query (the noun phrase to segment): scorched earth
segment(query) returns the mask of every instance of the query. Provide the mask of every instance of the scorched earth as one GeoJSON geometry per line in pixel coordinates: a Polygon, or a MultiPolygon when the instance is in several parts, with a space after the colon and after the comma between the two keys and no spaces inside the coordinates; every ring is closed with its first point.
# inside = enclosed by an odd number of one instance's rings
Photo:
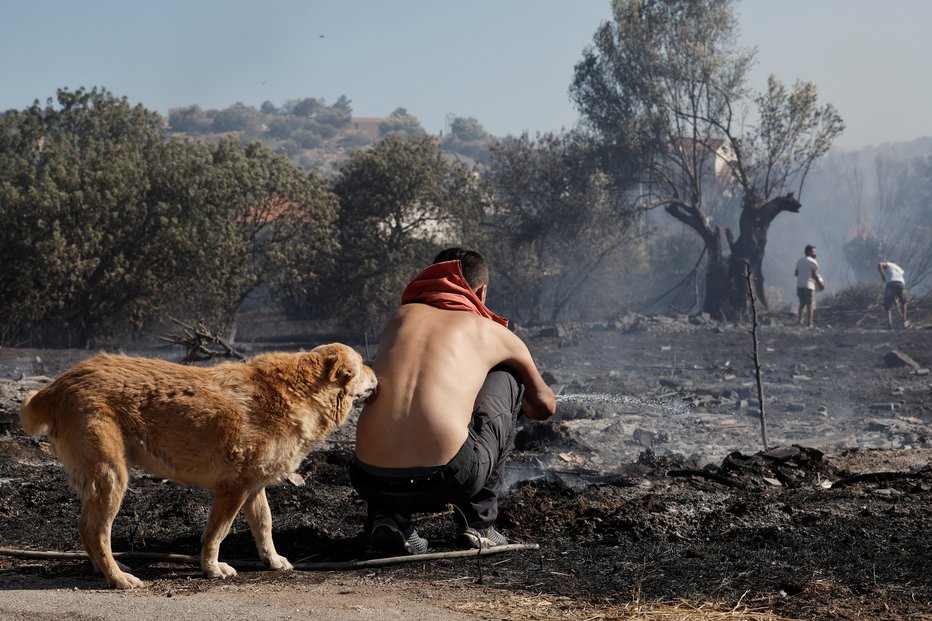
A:
{"type": "MultiPolygon", "coordinates": [[[[818,316],[821,328],[797,328],[788,316],[769,317],[758,329],[768,449],[764,447],[749,324],[714,323],[702,317],[622,315],[614,322],[520,330],[546,377],[559,393],[556,420],[523,426],[509,470],[511,487],[502,504],[499,529],[514,542],[539,543],[539,548],[481,557],[439,559],[378,567],[344,567],[372,557],[360,532],[366,508],[350,486],[348,475],[355,417],[310,455],[299,470],[305,485],[284,484],[269,490],[277,548],[292,561],[342,564],[339,569],[298,571],[287,574],[251,569],[247,562],[232,581],[205,580],[196,566],[153,560],[125,560],[148,587],[131,593],[111,591],[82,559],[24,558],[15,551],[82,551],[75,523],[80,508],[44,438],[27,438],[18,427],[17,412],[24,395],[93,351],[0,349],[0,608],[3,619],[122,619],[126,618],[315,619],[932,619],[932,382],[928,373],[932,329],[920,302],[909,329],[886,330],[882,317],[825,307],[818,316]]],[[[114,550],[196,555],[209,504],[206,493],[136,473],[113,528],[114,550]]],[[[453,550],[453,524],[449,515],[421,516],[416,527],[431,541],[431,553],[453,550]]],[[[220,550],[223,558],[250,562],[256,557],[248,527],[240,517],[220,550]]],[[[180,359],[175,351],[144,350],[134,353],[180,359]]]]}

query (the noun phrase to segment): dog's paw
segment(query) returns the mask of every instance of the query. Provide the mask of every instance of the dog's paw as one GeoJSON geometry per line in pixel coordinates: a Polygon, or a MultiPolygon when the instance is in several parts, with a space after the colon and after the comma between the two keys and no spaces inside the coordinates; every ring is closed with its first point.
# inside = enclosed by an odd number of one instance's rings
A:
{"type": "Polygon", "coordinates": [[[144,582],[131,574],[124,571],[112,577],[109,581],[114,588],[121,589],[126,589],[141,588],[144,586],[144,582]]]}
{"type": "Polygon", "coordinates": [[[290,571],[294,569],[291,563],[285,557],[275,554],[265,558],[265,564],[270,568],[268,569],[277,570],[290,571]]]}
{"type": "Polygon", "coordinates": [[[220,562],[216,562],[203,566],[203,572],[206,578],[223,579],[235,577],[237,573],[235,569],[226,563],[220,562]]]}

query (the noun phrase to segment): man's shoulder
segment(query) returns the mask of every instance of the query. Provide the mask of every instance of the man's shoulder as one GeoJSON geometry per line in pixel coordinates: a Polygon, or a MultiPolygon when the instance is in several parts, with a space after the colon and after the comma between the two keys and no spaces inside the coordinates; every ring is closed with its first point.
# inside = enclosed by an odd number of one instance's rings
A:
{"type": "Polygon", "coordinates": [[[413,303],[403,305],[396,310],[393,317],[400,319],[407,319],[450,327],[455,326],[462,326],[466,328],[492,332],[504,332],[512,334],[507,328],[486,317],[462,310],[437,308],[426,304],[413,303]]]}

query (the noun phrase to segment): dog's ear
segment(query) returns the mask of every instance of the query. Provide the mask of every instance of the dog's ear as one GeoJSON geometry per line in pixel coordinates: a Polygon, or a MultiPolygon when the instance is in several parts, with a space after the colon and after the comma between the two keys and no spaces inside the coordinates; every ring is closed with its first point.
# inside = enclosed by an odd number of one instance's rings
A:
{"type": "Polygon", "coordinates": [[[329,379],[332,382],[336,382],[342,385],[348,384],[354,377],[356,373],[356,368],[351,359],[342,352],[338,352],[329,356],[327,362],[330,368],[329,379]]]}

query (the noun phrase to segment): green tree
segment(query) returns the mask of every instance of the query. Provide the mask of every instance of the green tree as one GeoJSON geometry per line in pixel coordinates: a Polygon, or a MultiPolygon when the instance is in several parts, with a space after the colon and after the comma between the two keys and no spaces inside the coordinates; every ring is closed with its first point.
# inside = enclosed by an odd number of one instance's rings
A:
{"type": "Polygon", "coordinates": [[[325,107],[323,100],[315,98],[304,98],[286,105],[292,115],[300,117],[312,118],[321,110],[325,107]]]}
{"type": "Polygon", "coordinates": [[[580,292],[600,278],[600,272],[630,239],[635,212],[620,199],[587,140],[578,133],[547,133],[532,140],[526,134],[494,144],[487,179],[494,206],[486,221],[487,241],[481,245],[495,266],[496,284],[490,291],[498,308],[520,320],[530,322],[555,321],[587,312],[594,296],[579,296],[580,292]]]}
{"type": "Polygon", "coordinates": [[[56,100],[21,111],[10,111],[0,116],[0,216],[5,225],[0,231],[0,336],[5,343],[29,334],[48,344],[80,344],[133,330],[138,333],[168,312],[180,312],[228,323],[245,297],[261,283],[298,288],[312,284],[334,249],[332,227],[337,203],[321,182],[256,144],[243,147],[232,137],[215,144],[170,140],[162,133],[160,116],[99,89],[74,91],[60,90],[56,100]]]}
{"type": "Polygon", "coordinates": [[[155,200],[148,194],[156,176],[169,175],[184,165],[184,151],[162,139],[159,116],[102,90],[58,91],[56,108],[51,99],[44,108],[36,102],[29,110],[4,113],[0,130],[0,209],[5,226],[0,234],[0,321],[12,337],[36,326],[39,338],[71,340],[78,345],[107,333],[119,322],[142,323],[170,286],[171,275],[181,270],[181,256],[176,245],[178,230],[189,223],[179,205],[155,200]]]}
{"type": "Polygon", "coordinates": [[[340,95],[337,99],[332,106],[335,109],[343,111],[347,116],[352,117],[352,111],[351,100],[344,95],[340,95]]]}
{"type": "Polygon", "coordinates": [[[169,110],[169,124],[172,130],[176,132],[197,133],[203,133],[210,132],[213,128],[213,121],[196,103],[190,106],[178,108],[173,108],[169,110]]]}
{"type": "Polygon", "coordinates": [[[628,181],[640,183],[648,207],[663,207],[669,215],[693,229],[702,239],[708,261],[703,309],[717,317],[733,317],[745,310],[747,303],[743,273],[745,260],[751,265],[759,298],[766,303],[762,265],[769,225],[781,212],[798,212],[801,204],[787,188],[797,182],[799,192],[811,164],[824,154],[845,126],[832,105],[818,106],[815,85],[798,82],[790,91],[771,76],[765,92],[753,99],[745,86],[747,73],[754,59],[754,50],[739,49],[735,44],[736,20],[732,0],[613,0],[613,20],[602,24],[576,68],[571,94],[587,126],[598,135],[608,150],[623,153],[636,168],[628,181]],[[729,226],[711,222],[709,209],[731,192],[733,187],[742,195],[737,239],[729,226]],[[755,105],[756,124],[746,131],[745,112],[755,105]]]}
{"type": "Polygon", "coordinates": [[[217,112],[213,119],[213,130],[217,132],[241,132],[248,136],[257,136],[260,130],[261,120],[260,113],[252,106],[248,106],[238,102],[217,112]]]}
{"type": "Polygon", "coordinates": [[[241,305],[262,284],[292,294],[311,290],[330,264],[337,249],[333,227],[337,214],[337,200],[317,175],[309,174],[255,141],[244,146],[229,137],[209,147],[210,165],[191,183],[202,193],[197,202],[203,218],[204,239],[199,243],[203,253],[190,275],[198,285],[185,296],[191,307],[225,327],[231,326],[241,305]]]}
{"type": "Polygon", "coordinates": [[[463,166],[446,161],[432,139],[427,137],[405,140],[389,135],[371,148],[355,152],[342,170],[333,187],[341,206],[337,227],[341,250],[336,271],[324,287],[328,294],[320,297],[323,310],[332,316],[341,317],[348,327],[364,330],[376,330],[399,302],[403,288],[442,246],[465,243],[474,238],[481,216],[481,195],[475,176],[463,166]]]}
{"type": "Polygon", "coordinates": [[[383,137],[393,134],[402,139],[415,138],[427,135],[417,117],[411,114],[402,106],[396,109],[380,123],[379,130],[380,136],[383,137]]]}
{"type": "Polygon", "coordinates": [[[349,100],[342,96],[333,106],[325,107],[318,112],[316,119],[320,124],[334,127],[338,129],[348,127],[351,122],[352,112],[349,104],[349,100]]]}
{"type": "Polygon", "coordinates": [[[473,117],[455,117],[452,122],[450,132],[456,139],[466,142],[482,141],[490,139],[485,129],[479,121],[473,117]]]}
{"type": "Polygon", "coordinates": [[[489,157],[489,148],[492,138],[478,120],[472,117],[456,117],[452,120],[450,131],[443,141],[444,151],[464,155],[484,164],[488,163],[489,157]]]}

